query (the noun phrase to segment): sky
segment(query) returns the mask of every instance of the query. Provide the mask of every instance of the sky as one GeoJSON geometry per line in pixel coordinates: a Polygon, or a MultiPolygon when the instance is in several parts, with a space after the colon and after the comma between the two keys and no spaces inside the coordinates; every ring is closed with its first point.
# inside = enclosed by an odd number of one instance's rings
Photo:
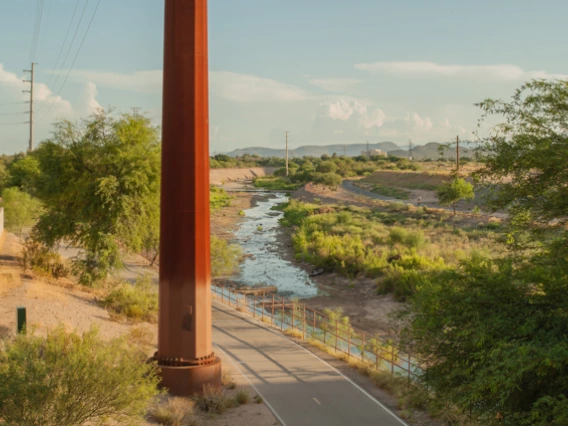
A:
{"type": "MultiPolygon", "coordinates": [[[[471,139],[481,113],[474,104],[488,97],[506,99],[525,81],[535,78],[568,78],[568,48],[565,18],[568,14],[568,2],[562,0],[358,0],[209,0],[210,152],[225,152],[248,146],[283,148],[286,130],[290,132],[290,146],[392,141],[401,145],[453,140],[456,135],[471,139]]],[[[137,108],[159,126],[161,114],[161,75],[163,55],[163,0],[0,0],[0,152],[9,154],[26,150],[29,134],[26,98],[26,72],[32,61],[37,62],[35,81],[35,144],[49,137],[53,122],[62,119],[79,120],[103,108],[125,113],[137,108]],[[43,4],[39,29],[34,32],[38,4],[43,4]]]]}

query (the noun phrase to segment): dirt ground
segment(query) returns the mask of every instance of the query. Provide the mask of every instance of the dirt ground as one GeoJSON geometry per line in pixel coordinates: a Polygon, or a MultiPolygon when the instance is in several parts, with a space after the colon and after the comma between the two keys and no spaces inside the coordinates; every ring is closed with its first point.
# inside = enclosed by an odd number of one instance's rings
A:
{"type": "MultiPolygon", "coordinates": [[[[84,291],[69,281],[50,282],[31,273],[24,273],[19,263],[21,244],[15,235],[5,232],[0,238],[0,339],[12,336],[16,333],[16,307],[26,306],[28,326],[35,333],[43,335],[49,330],[61,325],[70,331],[85,332],[95,325],[99,330],[100,336],[105,340],[123,336],[136,337],[135,343],[144,348],[149,356],[156,350],[157,334],[157,324],[143,323],[135,324],[121,323],[111,320],[109,313],[96,302],[102,295],[96,291],[90,292],[84,291]]],[[[251,402],[229,410],[221,415],[209,415],[197,413],[197,424],[201,426],[268,426],[279,424],[265,404],[257,404],[251,399],[257,394],[242,374],[236,369],[234,365],[221,354],[224,370],[229,372],[236,384],[236,389],[226,389],[226,396],[233,398],[240,389],[250,394],[251,402]]],[[[156,425],[149,421],[141,425],[156,425]]]]}
{"type": "Polygon", "coordinates": [[[221,185],[233,181],[240,181],[253,179],[255,177],[260,177],[273,174],[276,169],[275,167],[257,167],[253,168],[238,168],[216,169],[210,169],[210,183],[213,185],[221,185]]]}

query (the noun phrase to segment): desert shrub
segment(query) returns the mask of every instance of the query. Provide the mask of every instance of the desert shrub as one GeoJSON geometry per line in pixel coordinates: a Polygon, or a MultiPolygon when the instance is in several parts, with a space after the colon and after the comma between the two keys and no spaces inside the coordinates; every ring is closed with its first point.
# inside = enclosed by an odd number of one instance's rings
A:
{"type": "Polygon", "coordinates": [[[250,396],[248,392],[243,390],[239,390],[236,395],[235,400],[238,405],[242,405],[247,404],[250,400],[250,396]]]}
{"type": "Polygon", "coordinates": [[[230,206],[232,198],[230,197],[224,189],[217,187],[212,186],[210,189],[210,207],[211,211],[216,211],[221,209],[221,208],[230,206]]]}
{"type": "Polygon", "coordinates": [[[425,236],[423,232],[419,230],[409,231],[404,240],[404,244],[409,248],[417,250],[425,246],[426,244],[426,240],[425,236]]]}
{"type": "Polygon", "coordinates": [[[46,338],[30,335],[18,335],[13,341],[7,342],[0,352],[0,424],[8,426],[68,426],[92,424],[139,424],[151,398],[158,394],[158,370],[154,364],[146,362],[146,357],[122,339],[116,339],[109,342],[102,341],[94,329],[81,335],[65,332],[61,327],[47,334],[46,338]]]}
{"type": "Polygon", "coordinates": [[[100,303],[115,316],[119,318],[127,318],[134,321],[140,321],[157,322],[158,312],[158,296],[157,287],[148,276],[139,280],[135,284],[121,283],[114,288],[100,303]]]}
{"type": "Polygon", "coordinates": [[[242,255],[242,248],[238,245],[234,244],[230,244],[225,240],[211,235],[210,249],[211,257],[211,272],[213,276],[229,275],[238,270],[242,255]]]}
{"type": "Polygon", "coordinates": [[[206,384],[203,388],[202,392],[195,396],[195,401],[198,408],[204,412],[217,414],[221,414],[225,412],[228,407],[230,409],[231,403],[225,395],[222,389],[208,384],[206,384]]]}
{"type": "Polygon", "coordinates": [[[379,294],[384,294],[392,292],[397,301],[404,301],[411,296],[422,286],[427,282],[426,272],[418,270],[406,270],[397,265],[390,265],[386,268],[385,277],[379,284],[377,290],[379,294]]]}
{"type": "Polygon", "coordinates": [[[160,403],[156,403],[150,410],[148,414],[150,419],[162,425],[173,426],[196,426],[197,422],[194,413],[194,403],[192,400],[184,398],[168,398],[167,400],[160,403]]]}
{"type": "Polygon", "coordinates": [[[407,238],[408,234],[407,230],[403,228],[397,227],[392,227],[389,233],[389,242],[394,245],[395,244],[404,244],[407,238]]]}
{"type": "Polygon", "coordinates": [[[26,269],[30,269],[35,272],[48,275],[48,276],[56,279],[66,277],[69,275],[70,271],[59,254],[43,244],[37,241],[29,240],[25,244],[22,253],[22,266],[26,269]]]}
{"type": "Polygon", "coordinates": [[[234,389],[236,386],[233,376],[229,371],[223,369],[222,374],[222,385],[227,387],[230,389],[234,389]]]}

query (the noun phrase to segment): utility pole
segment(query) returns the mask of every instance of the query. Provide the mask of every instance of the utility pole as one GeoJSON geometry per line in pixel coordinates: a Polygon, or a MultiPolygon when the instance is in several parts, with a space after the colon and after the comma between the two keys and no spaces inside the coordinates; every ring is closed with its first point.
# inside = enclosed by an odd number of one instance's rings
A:
{"type": "Polygon", "coordinates": [[[138,117],[140,109],[139,107],[132,107],[131,109],[133,112],[134,117],[138,117]]]}
{"type": "Polygon", "coordinates": [[[163,385],[172,395],[187,396],[202,392],[204,384],[221,387],[221,361],[212,350],[212,305],[210,255],[209,144],[207,0],[165,0],[162,135],[162,149],[160,227],[159,314],[157,351],[153,358],[158,364],[163,385]]]}
{"type": "Polygon", "coordinates": [[[459,136],[460,135],[456,136],[456,171],[459,171],[459,136]]]}
{"type": "Polygon", "coordinates": [[[409,152],[408,156],[409,160],[412,160],[412,141],[413,140],[409,139],[409,152]]]}
{"type": "Polygon", "coordinates": [[[289,131],[287,131],[285,132],[286,136],[286,176],[290,175],[289,174],[289,167],[288,160],[289,162],[288,155],[288,137],[289,131]]]}
{"type": "Polygon", "coordinates": [[[29,100],[30,105],[29,112],[29,142],[28,151],[33,151],[34,147],[33,120],[34,112],[33,108],[34,102],[34,73],[35,63],[31,62],[31,70],[24,70],[24,72],[30,72],[31,76],[30,80],[22,80],[26,83],[30,83],[30,90],[23,90],[24,93],[30,93],[30,102],[29,100]]]}
{"type": "Polygon", "coordinates": [[[367,152],[367,157],[370,157],[370,154],[369,143],[367,140],[366,145],[367,143],[367,149],[366,154],[367,152]]]}

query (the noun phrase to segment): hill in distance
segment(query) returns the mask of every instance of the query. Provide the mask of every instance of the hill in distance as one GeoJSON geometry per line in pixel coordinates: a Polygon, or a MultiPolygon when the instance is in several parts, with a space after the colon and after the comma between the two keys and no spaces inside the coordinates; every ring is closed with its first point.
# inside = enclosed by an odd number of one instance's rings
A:
{"type": "MultiPolygon", "coordinates": [[[[308,156],[320,157],[325,154],[331,156],[334,152],[338,155],[345,155],[350,157],[359,156],[363,150],[367,149],[367,143],[361,143],[357,144],[314,145],[307,145],[299,147],[289,152],[290,158],[308,156]]],[[[286,153],[284,149],[279,149],[260,147],[246,147],[248,148],[236,149],[226,154],[233,157],[241,156],[245,154],[254,155],[258,155],[262,157],[276,157],[285,158],[286,153]]],[[[435,142],[431,142],[424,145],[418,145],[412,148],[412,157],[418,160],[429,159],[438,159],[440,155],[437,148],[442,144],[435,142]]],[[[377,143],[369,143],[369,149],[381,149],[391,155],[402,157],[408,157],[408,149],[404,149],[392,142],[381,142],[377,143]]],[[[455,158],[455,148],[448,148],[444,150],[444,158],[455,158]]],[[[473,153],[470,149],[460,147],[460,156],[472,157],[473,153]]]]}

